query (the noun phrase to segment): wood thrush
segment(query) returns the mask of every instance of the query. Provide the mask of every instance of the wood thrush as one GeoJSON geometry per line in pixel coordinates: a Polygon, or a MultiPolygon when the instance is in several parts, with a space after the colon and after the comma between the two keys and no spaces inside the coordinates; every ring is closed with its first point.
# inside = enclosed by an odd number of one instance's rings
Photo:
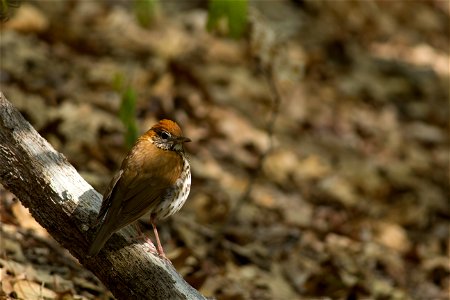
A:
{"type": "MultiPolygon", "coordinates": [[[[88,254],[92,256],[98,253],[112,234],[127,225],[135,221],[145,214],[150,212],[150,217],[158,247],[158,254],[165,258],[164,252],[159,239],[156,222],[178,212],[185,202],[190,191],[191,179],[190,166],[184,152],[183,144],[191,140],[183,136],[178,124],[170,120],[165,119],[160,121],[139,138],[124,160],[119,171],[111,181],[104,195],[102,205],[97,220],[98,229],[89,250],[88,254]]],[[[152,245],[152,250],[156,248],[152,245]]]]}

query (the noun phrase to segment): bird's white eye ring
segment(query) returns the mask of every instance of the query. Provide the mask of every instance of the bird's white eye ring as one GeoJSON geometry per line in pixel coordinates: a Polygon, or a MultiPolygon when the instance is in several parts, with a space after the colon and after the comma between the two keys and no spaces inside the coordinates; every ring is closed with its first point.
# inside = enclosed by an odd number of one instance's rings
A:
{"type": "Polygon", "coordinates": [[[169,138],[170,136],[170,134],[168,132],[164,131],[163,131],[159,134],[161,138],[165,140],[169,138]]]}

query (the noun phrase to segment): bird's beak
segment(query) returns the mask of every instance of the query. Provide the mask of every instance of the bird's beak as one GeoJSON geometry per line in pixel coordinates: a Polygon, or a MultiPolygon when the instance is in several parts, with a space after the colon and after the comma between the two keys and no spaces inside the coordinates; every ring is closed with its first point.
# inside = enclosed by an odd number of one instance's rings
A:
{"type": "Polygon", "coordinates": [[[186,137],[180,136],[182,137],[176,137],[175,140],[176,143],[180,143],[181,144],[187,142],[191,142],[191,139],[190,139],[186,137]]]}

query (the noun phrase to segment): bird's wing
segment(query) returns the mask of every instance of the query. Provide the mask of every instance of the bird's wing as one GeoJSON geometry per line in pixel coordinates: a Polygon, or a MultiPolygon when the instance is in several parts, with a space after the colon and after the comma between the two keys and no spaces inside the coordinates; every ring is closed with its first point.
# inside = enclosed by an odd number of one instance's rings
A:
{"type": "Polygon", "coordinates": [[[97,224],[101,222],[105,216],[108,210],[111,205],[111,196],[112,192],[118,181],[121,177],[123,170],[119,170],[121,171],[117,172],[111,181],[104,194],[102,204],[99,213],[97,217],[97,224]]]}
{"type": "Polygon", "coordinates": [[[111,216],[111,219],[107,216],[104,222],[108,222],[116,230],[136,220],[141,216],[156,206],[168,189],[172,187],[181,173],[182,167],[182,159],[177,153],[170,151],[165,151],[155,147],[146,147],[145,141],[141,141],[126,158],[119,173],[119,177],[111,182],[112,188],[108,189],[104,199],[110,204],[105,204],[106,214],[111,216]]]}

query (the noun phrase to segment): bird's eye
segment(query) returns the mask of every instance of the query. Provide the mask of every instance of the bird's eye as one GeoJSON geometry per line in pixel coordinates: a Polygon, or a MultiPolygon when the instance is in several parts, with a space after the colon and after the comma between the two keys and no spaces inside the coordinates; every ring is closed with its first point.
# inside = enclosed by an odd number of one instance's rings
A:
{"type": "Polygon", "coordinates": [[[160,134],[160,137],[165,140],[169,138],[170,136],[170,134],[164,131],[163,130],[160,134]]]}

